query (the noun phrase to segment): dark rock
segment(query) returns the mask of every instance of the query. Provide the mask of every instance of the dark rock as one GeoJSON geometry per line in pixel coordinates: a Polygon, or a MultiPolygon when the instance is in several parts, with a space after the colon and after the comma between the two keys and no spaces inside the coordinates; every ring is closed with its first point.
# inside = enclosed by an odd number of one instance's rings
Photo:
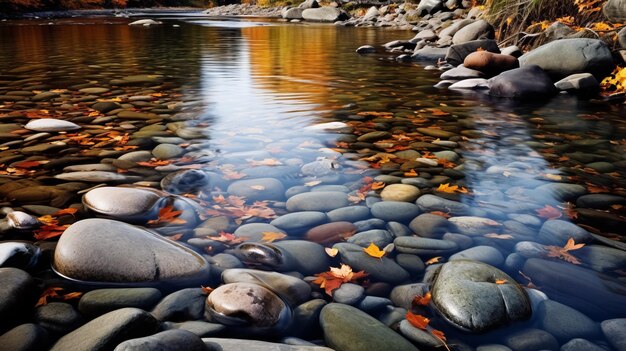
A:
{"type": "Polygon", "coordinates": [[[133,307],[145,310],[152,309],[161,299],[162,295],[160,291],[154,288],[120,288],[118,289],[99,289],[90,291],[84,294],[79,301],[78,308],[83,315],[93,318],[112,311],[126,307],[133,307]]]}
{"type": "Polygon", "coordinates": [[[604,5],[602,9],[604,16],[612,22],[621,22],[626,21],[626,1],[622,0],[608,0],[604,5]]]}
{"type": "Polygon", "coordinates": [[[0,347],[2,350],[13,351],[43,351],[48,349],[48,334],[45,329],[35,324],[29,323],[20,325],[12,329],[0,336],[0,347]]]}
{"type": "Polygon", "coordinates": [[[505,338],[505,344],[515,351],[525,351],[548,350],[559,350],[559,345],[556,339],[552,335],[545,331],[538,329],[526,329],[509,336],[505,338]]]}
{"type": "Polygon", "coordinates": [[[539,327],[551,334],[561,342],[565,342],[575,338],[579,338],[596,339],[600,334],[599,326],[592,320],[580,312],[570,307],[551,300],[546,300],[541,302],[535,313],[539,321],[539,327]]]}
{"type": "Polygon", "coordinates": [[[0,331],[4,327],[9,327],[15,325],[34,305],[39,294],[36,284],[29,274],[19,269],[7,267],[8,268],[0,268],[0,331]]]}
{"type": "Polygon", "coordinates": [[[489,79],[488,83],[490,88],[489,94],[493,96],[500,97],[514,98],[518,99],[549,98],[557,92],[551,79],[539,66],[533,65],[529,65],[504,72],[493,78],[489,79]]]}
{"type": "Polygon", "coordinates": [[[479,48],[485,51],[496,53],[500,53],[500,50],[498,46],[496,41],[492,39],[483,39],[477,40],[470,41],[460,44],[453,45],[448,48],[446,53],[445,60],[452,65],[457,66],[464,63],[466,57],[470,54],[477,51],[479,48]]]}
{"type": "Polygon", "coordinates": [[[212,349],[205,345],[201,338],[194,334],[185,330],[178,329],[176,330],[168,330],[153,335],[135,339],[128,340],[123,342],[116,347],[113,351],[174,351],[178,350],[199,351],[210,351],[212,349]]]}
{"type": "Polygon", "coordinates": [[[626,350],[626,319],[622,318],[617,319],[606,320],[601,323],[601,328],[605,336],[613,347],[617,350],[626,350]]]}
{"type": "Polygon", "coordinates": [[[57,302],[51,302],[47,304],[36,308],[34,314],[34,321],[39,325],[54,333],[62,335],[69,333],[79,327],[83,324],[83,318],[73,306],[67,303],[57,302]]]}
{"type": "Polygon", "coordinates": [[[206,295],[201,288],[189,288],[177,291],[167,296],[157,304],[151,313],[156,318],[161,321],[176,321],[197,320],[202,319],[204,311],[204,306],[206,295]]]}

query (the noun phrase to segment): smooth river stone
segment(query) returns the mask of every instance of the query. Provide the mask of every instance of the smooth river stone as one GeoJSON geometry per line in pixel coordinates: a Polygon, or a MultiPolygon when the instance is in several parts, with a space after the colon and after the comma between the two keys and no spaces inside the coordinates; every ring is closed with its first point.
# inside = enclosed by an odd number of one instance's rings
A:
{"type": "Polygon", "coordinates": [[[304,281],[295,277],[275,272],[268,272],[250,269],[226,269],[222,274],[222,279],[225,284],[234,283],[251,283],[261,285],[273,291],[285,299],[292,306],[296,306],[308,300],[311,294],[311,286],[304,281]]]}
{"type": "Polygon", "coordinates": [[[30,130],[41,132],[57,132],[74,130],[82,128],[80,126],[72,122],[67,121],[58,119],[48,118],[38,119],[32,120],[25,125],[24,128],[30,130]]]}
{"type": "Polygon", "coordinates": [[[54,267],[57,272],[70,279],[89,282],[132,283],[149,283],[168,282],[192,285],[206,283],[209,275],[209,266],[202,256],[175,242],[166,239],[145,229],[113,220],[93,218],[82,220],[71,225],[63,234],[59,240],[54,255],[54,267]]]}
{"type": "Polygon", "coordinates": [[[128,340],[118,345],[113,351],[133,351],[144,350],[173,351],[177,350],[194,351],[210,351],[211,349],[205,345],[201,338],[190,331],[178,329],[168,330],[149,336],[128,340]]]}
{"type": "Polygon", "coordinates": [[[388,221],[392,221],[404,223],[408,223],[418,216],[420,212],[419,208],[414,203],[395,201],[381,201],[372,205],[371,210],[373,216],[388,221]]]}
{"type": "Polygon", "coordinates": [[[495,221],[487,218],[470,216],[459,216],[457,217],[452,217],[448,219],[449,222],[454,224],[456,228],[456,232],[467,235],[473,236],[482,235],[490,233],[497,233],[501,231],[502,225],[495,221]]]}
{"type": "Polygon", "coordinates": [[[120,182],[131,182],[143,180],[143,177],[137,176],[130,176],[118,173],[113,172],[97,171],[86,171],[84,172],[76,172],[62,173],[54,176],[57,179],[68,181],[90,182],[93,183],[120,182]]]}
{"type": "Polygon", "coordinates": [[[573,238],[576,243],[585,243],[593,240],[593,236],[588,232],[582,228],[570,222],[559,220],[549,220],[544,223],[539,232],[538,241],[551,245],[564,246],[567,242],[569,238],[573,238]]]}
{"type": "Polygon", "coordinates": [[[18,321],[16,319],[26,311],[30,311],[35,303],[39,294],[36,284],[37,284],[29,274],[19,269],[8,267],[6,268],[0,268],[0,330],[7,326],[11,326],[18,321]]]}
{"type": "Polygon", "coordinates": [[[548,295],[550,299],[575,308],[586,315],[596,320],[611,318],[622,318],[626,313],[626,306],[623,302],[626,298],[626,292],[623,287],[623,282],[604,274],[565,262],[558,262],[535,258],[530,258],[525,262],[522,271],[533,280],[533,284],[541,287],[541,291],[548,295]]]}
{"type": "Polygon", "coordinates": [[[291,235],[301,233],[311,228],[328,222],[328,219],[325,213],[314,211],[304,211],[300,212],[296,212],[283,215],[270,222],[270,224],[275,226],[285,231],[291,235]]]}
{"type": "Polygon", "coordinates": [[[274,178],[258,178],[254,179],[239,180],[234,182],[228,186],[227,192],[232,195],[244,197],[249,201],[266,200],[283,200],[284,198],[285,190],[282,182],[274,178]]]}
{"type": "Polygon", "coordinates": [[[156,333],[159,327],[158,321],[151,315],[147,312],[136,308],[123,308],[103,315],[93,320],[59,339],[51,349],[51,351],[102,351],[114,349],[117,345],[126,340],[150,335],[156,333]]]}
{"type": "Polygon", "coordinates": [[[278,343],[274,343],[263,341],[244,339],[210,338],[203,338],[204,343],[209,347],[209,350],[232,351],[243,351],[241,350],[250,351],[336,351],[327,347],[307,345],[295,345],[278,343]]]}
{"type": "Polygon", "coordinates": [[[447,240],[442,240],[412,236],[402,236],[404,237],[399,237],[394,240],[394,244],[398,252],[403,253],[421,255],[434,256],[441,255],[456,251],[458,250],[458,246],[455,242],[447,240]]]}
{"type": "Polygon", "coordinates": [[[330,191],[322,191],[318,192],[308,192],[295,195],[288,199],[286,205],[289,212],[308,211],[315,211],[324,212],[334,210],[343,207],[348,206],[349,203],[347,194],[342,192],[330,191]]]}
{"type": "Polygon", "coordinates": [[[129,221],[142,219],[153,216],[155,205],[163,198],[155,192],[150,190],[140,188],[120,187],[101,187],[89,191],[83,197],[82,202],[88,209],[99,214],[129,221]]]}
{"type": "Polygon", "coordinates": [[[474,332],[483,332],[503,326],[511,322],[528,319],[532,312],[529,298],[524,290],[509,276],[495,267],[481,262],[464,260],[446,262],[441,268],[436,277],[431,289],[432,301],[438,312],[453,325],[462,330],[474,332]],[[505,280],[505,284],[495,284],[495,280],[505,280]]]}
{"type": "Polygon", "coordinates": [[[420,190],[416,187],[411,185],[405,184],[392,184],[387,186],[381,191],[381,196],[384,201],[412,202],[418,198],[420,194],[420,190]]]}
{"type": "Polygon", "coordinates": [[[78,310],[84,315],[91,318],[96,317],[121,308],[131,307],[138,308],[145,310],[149,310],[157,304],[162,298],[162,294],[158,289],[152,288],[114,288],[110,289],[100,289],[92,290],[84,294],[81,298],[78,305],[78,310]]]}
{"type": "Polygon", "coordinates": [[[332,303],[325,306],[322,310],[320,316],[320,323],[324,333],[324,337],[328,345],[332,348],[338,351],[360,351],[364,350],[373,351],[387,351],[391,350],[414,351],[419,350],[407,340],[379,321],[358,309],[344,304],[332,303]]]}
{"type": "MultiPolygon", "coordinates": [[[[272,327],[286,322],[290,315],[290,310],[283,300],[270,290],[260,285],[251,283],[240,282],[222,285],[211,292],[206,301],[206,315],[209,321],[218,322],[228,325],[230,321],[228,317],[236,319],[255,327],[272,327]]],[[[233,320],[233,325],[240,324],[233,320]]]]}
{"type": "Polygon", "coordinates": [[[417,199],[416,203],[420,209],[424,212],[428,212],[439,211],[455,216],[464,215],[470,213],[471,208],[467,205],[456,201],[449,200],[433,195],[429,194],[425,194],[417,199]]]}
{"type": "Polygon", "coordinates": [[[306,239],[323,245],[329,245],[343,241],[355,234],[357,230],[356,226],[353,223],[345,221],[340,221],[320,225],[310,229],[305,235],[306,239]]]}

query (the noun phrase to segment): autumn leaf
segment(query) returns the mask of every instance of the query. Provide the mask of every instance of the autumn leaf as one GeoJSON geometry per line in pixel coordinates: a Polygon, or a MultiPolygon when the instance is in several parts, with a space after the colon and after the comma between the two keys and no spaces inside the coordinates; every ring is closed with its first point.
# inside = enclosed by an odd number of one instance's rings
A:
{"type": "Polygon", "coordinates": [[[562,217],[562,212],[558,209],[549,205],[545,205],[543,208],[536,210],[537,213],[539,217],[549,220],[556,219],[562,217]]]}
{"type": "Polygon", "coordinates": [[[326,254],[331,257],[336,257],[339,252],[338,249],[334,248],[330,248],[326,247],[325,250],[326,254]]]}
{"type": "Polygon", "coordinates": [[[451,216],[449,213],[445,213],[441,211],[433,211],[429,213],[432,214],[440,216],[446,218],[450,218],[451,216]]]}
{"type": "Polygon", "coordinates": [[[427,306],[429,303],[431,299],[431,293],[429,292],[427,292],[424,296],[418,295],[413,298],[412,303],[413,306],[427,306]]]}
{"type": "Polygon", "coordinates": [[[505,279],[496,279],[495,282],[495,284],[499,285],[504,284],[506,284],[508,281],[505,279]]]}
{"type": "Polygon", "coordinates": [[[230,245],[234,245],[239,244],[247,240],[247,237],[240,237],[233,234],[222,231],[217,237],[213,236],[208,236],[205,238],[212,240],[225,243],[226,244],[230,245]]]}
{"type": "Polygon", "coordinates": [[[570,251],[577,250],[585,246],[585,243],[577,244],[575,243],[574,239],[570,237],[564,247],[552,246],[544,246],[548,251],[547,256],[561,259],[567,262],[574,264],[581,264],[581,262],[575,257],[568,252],[570,251]]]}
{"type": "Polygon", "coordinates": [[[210,287],[206,287],[201,285],[201,288],[202,292],[208,295],[216,289],[210,287]]]}
{"type": "Polygon", "coordinates": [[[365,271],[353,272],[351,267],[342,263],[340,268],[330,267],[330,270],[326,272],[315,274],[316,278],[312,283],[319,284],[321,288],[325,289],[326,294],[332,297],[332,291],[340,287],[344,283],[352,282],[356,283],[359,280],[369,275],[365,271]]]}
{"type": "Polygon", "coordinates": [[[70,215],[74,216],[75,214],[78,210],[77,208],[65,208],[67,209],[62,209],[56,212],[51,215],[52,216],[58,217],[64,215],[70,215]]]}
{"type": "Polygon", "coordinates": [[[381,251],[379,247],[372,242],[371,242],[369,246],[368,247],[363,249],[363,251],[369,255],[369,256],[381,259],[385,254],[385,251],[382,250],[381,251]]]}
{"type": "Polygon", "coordinates": [[[263,235],[262,240],[263,241],[269,243],[276,241],[274,240],[279,240],[284,238],[288,236],[287,235],[283,233],[275,232],[262,232],[263,235]]]}
{"type": "MultiPolygon", "coordinates": [[[[443,342],[447,341],[446,340],[446,338],[443,332],[439,330],[435,329],[431,329],[433,330],[430,330],[431,334],[435,336],[435,337],[439,339],[443,342]]],[[[446,344],[446,348],[449,350],[447,346],[446,344]]]]}
{"type": "Polygon", "coordinates": [[[421,315],[412,313],[413,312],[407,311],[405,317],[410,324],[419,329],[423,330],[427,330],[428,325],[430,321],[429,319],[421,315]]]}
{"type": "Polygon", "coordinates": [[[164,207],[159,210],[158,217],[157,219],[148,221],[147,224],[151,225],[168,223],[176,225],[181,225],[187,223],[184,219],[178,217],[182,214],[183,210],[173,211],[173,206],[169,205],[164,207]]]}
{"type": "Polygon", "coordinates": [[[23,162],[19,162],[12,165],[17,168],[21,168],[28,169],[37,167],[41,165],[43,163],[40,161],[21,161],[23,162]]]}
{"type": "Polygon", "coordinates": [[[45,225],[38,229],[34,231],[34,238],[38,240],[43,240],[61,236],[65,230],[70,226],[68,225],[62,225],[53,224],[49,225],[45,225]]]}
{"type": "Polygon", "coordinates": [[[48,299],[53,299],[66,300],[78,298],[84,293],[80,292],[72,292],[65,294],[60,294],[64,289],[60,287],[48,287],[41,294],[35,307],[36,307],[48,304],[48,299]]]}
{"type": "Polygon", "coordinates": [[[418,175],[418,173],[413,169],[412,168],[409,172],[405,172],[404,175],[406,177],[417,177],[418,175]]]}
{"type": "Polygon", "coordinates": [[[250,159],[247,160],[251,166],[275,166],[282,165],[283,163],[275,159],[267,158],[260,161],[258,161],[250,159]]]}
{"type": "Polygon", "coordinates": [[[168,239],[174,241],[178,241],[182,238],[184,234],[182,233],[178,233],[170,236],[167,236],[168,239]]]}
{"type": "Polygon", "coordinates": [[[450,186],[448,182],[444,184],[440,184],[436,191],[447,193],[469,193],[468,189],[464,188],[465,187],[460,187],[457,185],[450,186]]]}
{"type": "Polygon", "coordinates": [[[373,190],[377,190],[382,189],[387,185],[383,182],[373,182],[371,185],[371,189],[373,190]]]}
{"type": "Polygon", "coordinates": [[[442,258],[441,256],[437,256],[437,257],[432,258],[426,261],[425,263],[426,265],[430,265],[435,263],[439,263],[442,258]]]}
{"type": "Polygon", "coordinates": [[[148,167],[153,167],[164,166],[168,165],[172,163],[172,161],[166,160],[159,160],[153,159],[149,161],[139,162],[137,162],[136,161],[137,165],[148,167]]]}

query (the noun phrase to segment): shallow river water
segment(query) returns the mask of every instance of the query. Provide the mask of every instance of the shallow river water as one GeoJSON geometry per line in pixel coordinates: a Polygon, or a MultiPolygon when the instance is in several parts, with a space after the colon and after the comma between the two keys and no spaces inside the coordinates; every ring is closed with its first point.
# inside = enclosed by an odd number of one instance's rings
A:
{"type": "MultiPolygon", "coordinates": [[[[551,100],[518,102],[433,88],[440,72],[416,63],[397,63],[389,52],[358,56],[354,50],[362,44],[381,45],[391,40],[412,38],[411,32],[276,22],[259,19],[214,19],[181,14],[161,16],[162,26],[129,26],[126,18],[84,18],[0,22],[0,198],[4,218],[0,224],[0,297],[0,341],[56,349],[112,349],[122,341],[172,329],[187,329],[204,338],[256,339],[306,346],[306,341],[340,350],[444,349],[445,345],[432,331],[441,329],[451,350],[626,350],[626,129],[624,106],[562,95],[551,100]],[[125,315],[110,324],[138,331],[127,339],[92,326],[104,314],[143,313],[119,308],[136,307],[153,313],[139,322],[125,315]],[[315,276],[343,264],[368,275],[361,277],[347,272],[315,276]],[[424,332],[406,322],[415,314],[431,319],[424,332]],[[379,259],[362,250],[373,243],[386,253],[379,259]],[[430,290],[431,301],[415,299],[430,290]],[[337,291],[328,288],[339,281],[344,284],[337,291]],[[119,289],[95,294],[93,289],[119,289]]],[[[231,349],[253,348],[240,340],[231,349]]]]}

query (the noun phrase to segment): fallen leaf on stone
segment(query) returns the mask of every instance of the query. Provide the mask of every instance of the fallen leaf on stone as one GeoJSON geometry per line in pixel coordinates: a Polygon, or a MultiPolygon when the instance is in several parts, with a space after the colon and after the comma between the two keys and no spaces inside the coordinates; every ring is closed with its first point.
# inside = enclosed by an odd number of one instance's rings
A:
{"type": "Polygon", "coordinates": [[[43,163],[40,161],[21,161],[23,162],[19,162],[12,165],[17,168],[21,168],[28,169],[37,167],[41,165],[43,163]]]}
{"type": "Polygon", "coordinates": [[[326,247],[325,250],[326,254],[331,257],[336,257],[339,252],[338,249],[334,248],[330,248],[326,247]]]}
{"type": "Polygon", "coordinates": [[[508,234],[504,234],[488,233],[490,234],[485,234],[484,237],[504,240],[513,239],[513,236],[508,234]]]}
{"type": "Polygon", "coordinates": [[[165,166],[171,164],[171,161],[167,160],[161,160],[151,159],[153,160],[142,162],[137,162],[137,165],[148,167],[152,167],[165,166]]]}
{"type": "Polygon", "coordinates": [[[558,258],[570,263],[575,264],[581,264],[581,262],[575,257],[568,252],[570,251],[577,250],[585,246],[583,243],[579,244],[575,244],[574,238],[569,238],[567,242],[564,247],[552,246],[552,245],[544,247],[548,250],[547,257],[553,257],[558,258]]]}
{"type": "Polygon", "coordinates": [[[259,190],[260,191],[265,190],[265,187],[261,185],[253,185],[249,187],[253,189],[255,190],[259,190]]]}
{"type": "Polygon", "coordinates": [[[363,249],[363,251],[369,255],[369,256],[381,259],[385,254],[385,251],[381,250],[380,249],[379,247],[372,242],[368,247],[363,249]]]}
{"type": "Polygon", "coordinates": [[[201,285],[201,288],[202,292],[208,295],[214,290],[216,289],[210,287],[206,287],[201,285]]]}
{"type": "Polygon", "coordinates": [[[330,270],[326,272],[315,274],[316,278],[312,283],[319,284],[321,288],[325,289],[326,294],[332,297],[332,291],[340,287],[344,283],[351,282],[356,283],[360,279],[364,278],[369,275],[365,271],[353,272],[351,267],[342,263],[340,268],[330,267],[330,270]]]}
{"type": "Polygon", "coordinates": [[[425,264],[428,265],[429,265],[440,262],[440,261],[442,258],[441,256],[437,256],[437,257],[432,258],[426,261],[425,264]]]}
{"type": "Polygon", "coordinates": [[[245,173],[235,171],[234,169],[225,165],[219,168],[223,174],[223,178],[230,180],[235,180],[243,178],[247,176],[245,173]]]}
{"type": "Polygon", "coordinates": [[[225,243],[225,244],[230,245],[234,245],[239,244],[243,242],[248,239],[245,237],[239,237],[231,233],[228,233],[223,231],[222,230],[217,237],[213,236],[208,236],[205,238],[212,240],[225,243]]]}
{"type": "Polygon", "coordinates": [[[406,177],[417,177],[418,175],[418,173],[413,169],[412,168],[409,172],[405,172],[404,175],[406,177]]]}
{"type": "Polygon", "coordinates": [[[413,306],[424,306],[428,305],[431,299],[431,293],[429,292],[427,292],[424,296],[418,295],[413,298],[412,303],[413,306]]]}
{"type": "Polygon", "coordinates": [[[450,186],[449,182],[444,184],[440,184],[436,191],[447,193],[469,193],[468,189],[464,188],[465,187],[460,187],[457,185],[450,186]]]}
{"type": "Polygon", "coordinates": [[[68,225],[63,225],[51,224],[49,225],[45,225],[38,229],[33,232],[35,239],[39,240],[43,240],[53,238],[62,235],[65,230],[70,226],[68,225]]]}
{"type": "Polygon", "coordinates": [[[429,213],[432,214],[440,216],[446,218],[450,218],[451,216],[449,213],[445,213],[441,211],[433,211],[429,213]]]}
{"type": "Polygon", "coordinates": [[[428,325],[430,321],[429,319],[421,315],[412,313],[413,312],[408,311],[405,316],[405,317],[410,324],[419,329],[423,330],[427,330],[428,325]]]}
{"type": "Polygon", "coordinates": [[[536,210],[537,213],[539,217],[549,220],[556,219],[562,217],[562,212],[558,209],[549,205],[545,205],[543,208],[536,210]]]}
{"type": "Polygon", "coordinates": [[[184,234],[182,233],[178,233],[170,236],[167,236],[168,239],[174,241],[178,241],[182,238],[184,234]]]}
{"type": "Polygon", "coordinates": [[[499,285],[504,284],[506,284],[508,281],[505,279],[496,279],[495,282],[495,284],[499,285]]]}
{"type": "Polygon", "coordinates": [[[322,181],[316,180],[314,181],[312,181],[304,183],[304,185],[311,187],[318,185],[322,183],[322,181]]]}
{"type": "Polygon", "coordinates": [[[387,185],[383,182],[373,182],[371,185],[371,189],[374,190],[378,190],[383,188],[387,185]]]}
{"type": "Polygon", "coordinates": [[[72,216],[79,210],[75,208],[65,208],[67,209],[62,209],[52,214],[51,216],[55,216],[56,217],[64,215],[72,215],[72,216]]]}
{"type": "Polygon", "coordinates": [[[58,287],[48,287],[41,294],[35,307],[46,305],[48,303],[48,299],[52,299],[65,300],[74,299],[82,296],[83,292],[72,292],[65,294],[58,294],[65,289],[58,287]]]}
{"type": "Polygon", "coordinates": [[[159,224],[168,223],[176,225],[181,225],[186,223],[186,219],[178,218],[182,213],[183,210],[173,211],[173,206],[169,205],[164,207],[159,210],[158,217],[157,219],[148,221],[147,224],[151,225],[155,224],[159,224]]]}
{"type": "Polygon", "coordinates": [[[263,241],[269,243],[276,241],[274,240],[279,240],[284,238],[288,236],[287,235],[283,233],[275,232],[262,232],[263,235],[262,240],[263,241]]]}

